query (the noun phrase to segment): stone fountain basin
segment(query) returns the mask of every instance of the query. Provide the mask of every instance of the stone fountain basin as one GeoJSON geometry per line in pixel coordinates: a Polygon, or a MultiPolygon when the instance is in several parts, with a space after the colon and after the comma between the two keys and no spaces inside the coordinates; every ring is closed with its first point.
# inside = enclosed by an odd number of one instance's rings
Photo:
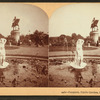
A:
{"type": "Polygon", "coordinates": [[[75,63],[76,62],[71,62],[70,65],[71,66],[76,69],[81,69],[85,68],[87,64],[83,62],[80,64],[80,66],[75,63]]]}
{"type": "Polygon", "coordinates": [[[0,65],[0,69],[5,68],[10,64],[8,62],[4,62],[3,65],[0,65]]]}

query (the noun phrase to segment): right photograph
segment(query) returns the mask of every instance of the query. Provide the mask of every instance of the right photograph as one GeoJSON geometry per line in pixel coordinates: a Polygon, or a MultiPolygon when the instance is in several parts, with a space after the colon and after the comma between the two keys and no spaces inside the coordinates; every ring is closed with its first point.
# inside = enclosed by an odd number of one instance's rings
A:
{"type": "Polygon", "coordinates": [[[99,14],[100,8],[100,4],[94,3],[79,3],[77,4],[73,4],[67,5],[57,9],[52,15],[50,18],[49,23],[49,61],[48,70],[49,78],[48,83],[49,87],[100,87],[100,41],[100,12],[99,14]]]}

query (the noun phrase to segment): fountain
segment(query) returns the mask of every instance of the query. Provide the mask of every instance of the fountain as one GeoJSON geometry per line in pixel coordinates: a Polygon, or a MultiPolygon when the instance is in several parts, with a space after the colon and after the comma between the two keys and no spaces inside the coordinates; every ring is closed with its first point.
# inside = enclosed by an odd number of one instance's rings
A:
{"type": "Polygon", "coordinates": [[[2,38],[0,40],[0,68],[5,68],[10,64],[7,62],[5,62],[5,47],[6,39],[2,38]]]}
{"type": "Polygon", "coordinates": [[[84,42],[84,40],[82,39],[78,39],[76,43],[76,48],[74,61],[69,64],[74,68],[81,69],[85,67],[86,65],[87,64],[83,62],[83,51],[82,46],[84,42]]]}

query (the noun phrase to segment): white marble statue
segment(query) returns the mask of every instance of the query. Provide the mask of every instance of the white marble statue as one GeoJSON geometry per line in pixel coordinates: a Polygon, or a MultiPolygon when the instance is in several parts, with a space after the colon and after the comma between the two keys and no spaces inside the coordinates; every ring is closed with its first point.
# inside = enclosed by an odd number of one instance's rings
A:
{"type": "Polygon", "coordinates": [[[75,56],[74,62],[70,62],[72,63],[70,65],[75,68],[79,68],[80,69],[85,67],[86,65],[87,64],[83,62],[83,48],[82,47],[84,43],[84,40],[82,39],[78,39],[76,43],[76,47],[75,56]]]}
{"type": "Polygon", "coordinates": [[[0,40],[0,68],[4,68],[7,67],[8,63],[6,62],[5,61],[5,53],[6,55],[5,51],[5,47],[6,39],[2,38],[0,40]]]}

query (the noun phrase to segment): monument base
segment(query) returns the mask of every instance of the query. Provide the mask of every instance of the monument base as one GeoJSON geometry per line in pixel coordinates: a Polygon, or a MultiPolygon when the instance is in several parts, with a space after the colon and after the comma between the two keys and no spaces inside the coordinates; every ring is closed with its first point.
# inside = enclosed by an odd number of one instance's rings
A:
{"type": "Polygon", "coordinates": [[[5,68],[10,64],[8,62],[4,62],[2,66],[0,64],[0,68],[5,68]]]}
{"type": "Polygon", "coordinates": [[[17,44],[20,38],[20,31],[18,30],[12,30],[11,33],[11,37],[14,39],[13,42],[17,42],[17,44]]]}
{"type": "Polygon", "coordinates": [[[90,34],[91,39],[92,38],[95,43],[97,43],[99,36],[99,32],[97,31],[91,31],[90,34]]]}
{"type": "Polygon", "coordinates": [[[83,62],[80,64],[80,66],[75,63],[76,62],[71,62],[70,65],[71,66],[74,68],[78,69],[82,69],[86,67],[87,64],[83,62]]]}

